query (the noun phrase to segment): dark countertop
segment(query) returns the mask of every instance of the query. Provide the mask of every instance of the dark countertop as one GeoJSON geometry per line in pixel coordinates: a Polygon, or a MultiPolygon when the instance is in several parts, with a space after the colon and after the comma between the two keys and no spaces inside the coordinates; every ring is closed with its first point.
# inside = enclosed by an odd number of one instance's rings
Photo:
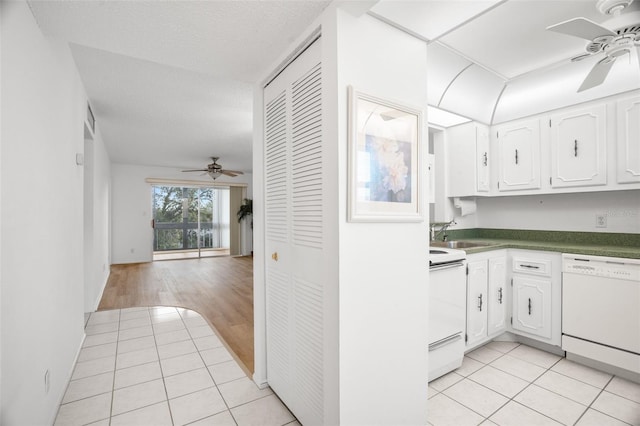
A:
{"type": "Polygon", "coordinates": [[[640,234],[588,233],[553,231],[513,230],[483,229],[474,229],[470,230],[451,230],[447,232],[448,240],[490,243],[485,246],[461,249],[470,254],[509,248],[557,252],[612,257],[640,259],[640,234]]]}

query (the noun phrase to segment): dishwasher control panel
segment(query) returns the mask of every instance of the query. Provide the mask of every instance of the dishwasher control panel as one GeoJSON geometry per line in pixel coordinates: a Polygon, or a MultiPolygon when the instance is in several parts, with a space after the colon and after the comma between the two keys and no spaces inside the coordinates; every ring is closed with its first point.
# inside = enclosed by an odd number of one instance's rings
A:
{"type": "Polygon", "coordinates": [[[568,254],[563,254],[563,273],[571,273],[581,275],[595,276],[625,280],[637,281],[640,282],[640,259],[617,258],[568,254]]]}

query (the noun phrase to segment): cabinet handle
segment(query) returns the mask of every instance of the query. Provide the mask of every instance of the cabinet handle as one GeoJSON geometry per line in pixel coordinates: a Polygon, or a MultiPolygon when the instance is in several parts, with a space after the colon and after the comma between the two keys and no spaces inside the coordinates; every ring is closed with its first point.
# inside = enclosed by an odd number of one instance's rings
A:
{"type": "Polygon", "coordinates": [[[520,265],[521,268],[536,269],[540,269],[540,267],[535,265],[521,264],[520,265]]]}
{"type": "Polygon", "coordinates": [[[499,304],[502,304],[503,294],[503,292],[502,287],[498,289],[498,300],[499,304]]]}
{"type": "Polygon", "coordinates": [[[532,305],[531,298],[529,298],[528,301],[528,314],[531,315],[532,311],[532,305]]]}
{"type": "Polygon", "coordinates": [[[483,157],[483,166],[485,166],[485,168],[488,164],[488,156],[487,152],[484,152],[483,157]]]}
{"type": "Polygon", "coordinates": [[[517,166],[518,162],[518,151],[516,148],[515,153],[515,163],[517,166]]]}
{"type": "Polygon", "coordinates": [[[278,260],[278,253],[276,252],[274,252],[271,257],[272,257],[273,260],[277,262],[278,260]]]}
{"type": "Polygon", "coordinates": [[[574,141],[574,157],[577,157],[578,155],[578,143],[577,139],[575,140],[574,141]]]}
{"type": "Polygon", "coordinates": [[[478,297],[479,302],[478,303],[478,307],[480,312],[482,312],[482,306],[483,304],[482,299],[482,295],[481,293],[478,297]]]}

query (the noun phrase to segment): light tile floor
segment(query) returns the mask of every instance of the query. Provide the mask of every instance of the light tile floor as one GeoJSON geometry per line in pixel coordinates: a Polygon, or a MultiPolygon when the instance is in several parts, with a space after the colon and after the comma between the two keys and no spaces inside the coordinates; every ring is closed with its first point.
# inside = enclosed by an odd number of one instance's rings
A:
{"type": "Polygon", "coordinates": [[[429,404],[428,421],[432,426],[495,425],[503,426],[542,425],[577,425],[581,426],[626,425],[640,426],[640,385],[570,361],[566,359],[531,347],[510,342],[492,342],[467,354],[460,368],[429,383],[429,404]]]}
{"type": "Polygon", "coordinates": [[[57,416],[55,425],[151,425],[155,426],[168,425],[299,425],[295,418],[269,388],[260,390],[245,374],[204,319],[194,311],[170,307],[153,307],[103,311],[90,314],[86,320],[86,338],[57,416]]]}

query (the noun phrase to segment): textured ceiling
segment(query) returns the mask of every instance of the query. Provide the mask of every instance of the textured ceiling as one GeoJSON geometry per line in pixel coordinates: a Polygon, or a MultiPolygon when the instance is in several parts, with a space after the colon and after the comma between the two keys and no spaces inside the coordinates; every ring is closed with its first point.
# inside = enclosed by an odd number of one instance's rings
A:
{"type": "Polygon", "coordinates": [[[283,1],[90,1],[29,1],[32,11],[44,35],[69,43],[95,114],[97,122],[112,161],[122,163],[194,168],[206,166],[210,156],[221,156],[220,163],[226,168],[245,171],[251,171],[252,107],[252,84],[271,70],[266,69],[317,18],[329,2],[325,0],[283,1]]]}
{"type": "MultiPolygon", "coordinates": [[[[252,91],[255,83],[271,71],[268,67],[317,19],[328,4],[329,0],[231,0],[191,1],[187,0],[125,1],[99,0],[33,0],[28,2],[45,36],[69,43],[95,114],[99,128],[113,162],[187,168],[204,168],[212,155],[221,157],[220,164],[229,169],[251,171],[252,119],[252,91]]],[[[575,92],[596,57],[573,65],[568,59],[583,52],[586,40],[544,30],[549,25],[580,16],[605,24],[607,19],[598,13],[592,0],[379,0],[368,2],[370,14],[416,35],[429,43],[429,101],[432,105],[487,123],[492,123],[497,115],[502,121],[533,112],[532,107],[550,109],[640,87],[637,59],[616,61],[610,78],[602,85],[577,97],[575,92]],[[538,100],[529,102],[533,92],[538,100]]]]}

